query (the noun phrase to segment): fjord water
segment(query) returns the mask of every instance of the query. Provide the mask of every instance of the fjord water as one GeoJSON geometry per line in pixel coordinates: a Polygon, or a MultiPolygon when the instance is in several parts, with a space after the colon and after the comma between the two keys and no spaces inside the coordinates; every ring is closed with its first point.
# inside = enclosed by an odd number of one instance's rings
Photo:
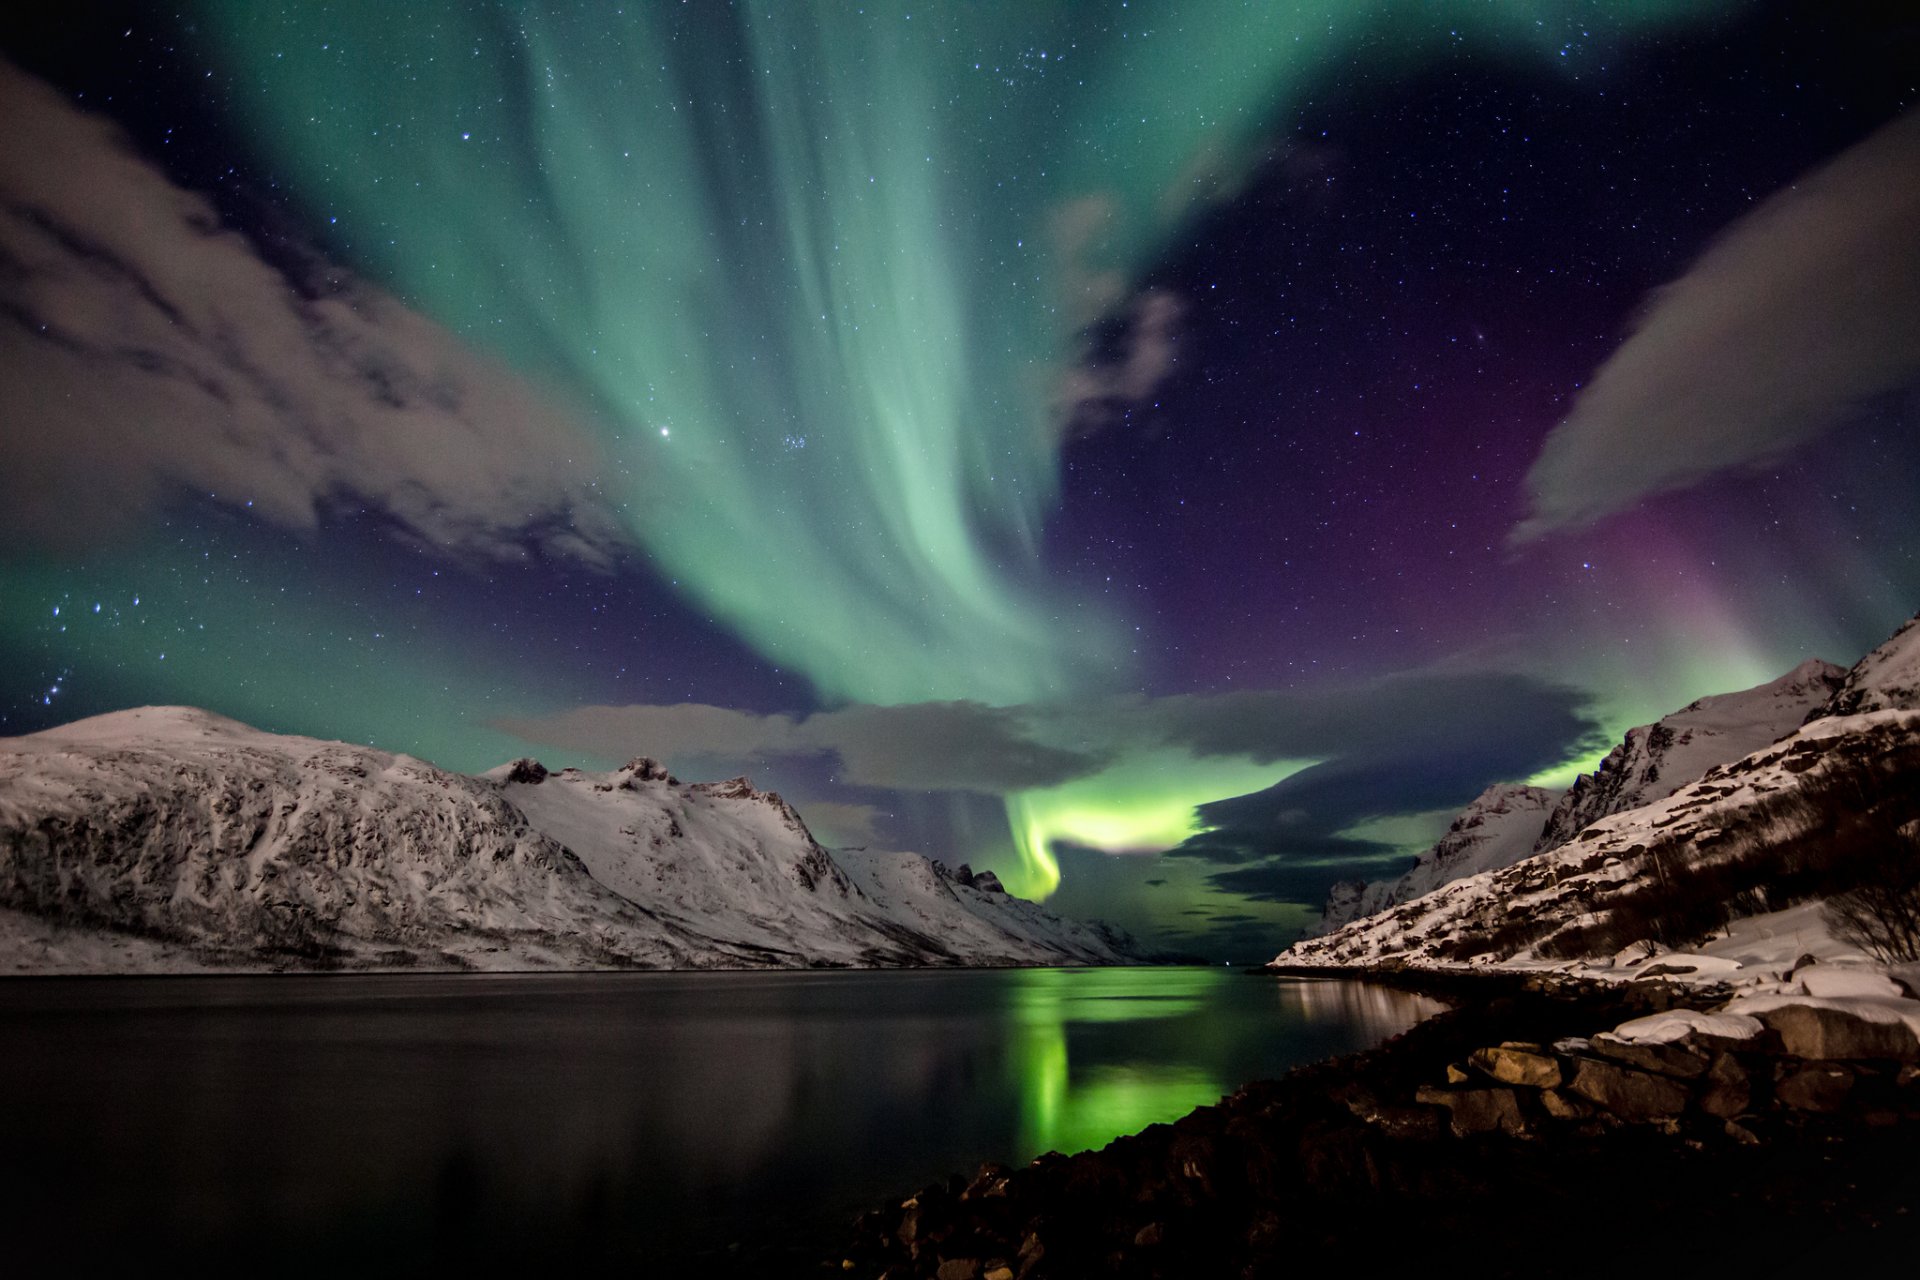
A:
{"type": "Polygon", "coordinates": [[[0,982],[0,1202],[6,1238],[54,1258],[173,1257],[302,1271],[458,1263],[703,1260],[714,1266],[830,1250],[856,1211],[954,1171],[1098,1146],[1297,1064],[1378,1043],[1433,1011],[1421,998],[1363,984],[1251,978],[1222,968],[1075,970],[39,979],[0,982]]]}

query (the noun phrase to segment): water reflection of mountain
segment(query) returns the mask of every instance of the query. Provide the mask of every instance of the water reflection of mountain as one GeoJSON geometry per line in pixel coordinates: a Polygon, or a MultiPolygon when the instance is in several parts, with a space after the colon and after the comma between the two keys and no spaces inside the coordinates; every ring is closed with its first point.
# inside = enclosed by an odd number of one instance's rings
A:
{"type": "Polygon", "coordinates": [[[1321,1024],[1340,1023],[1356,1029],[1365,1037],[1380,1042],[1441,1011],[1446,1006],[1428,997],[1384,987],[1341,980],[1305,979],[1281,979],[1276,988],[1283,1014],[1297,1011],[1307,1019],[1321,1024]]]}

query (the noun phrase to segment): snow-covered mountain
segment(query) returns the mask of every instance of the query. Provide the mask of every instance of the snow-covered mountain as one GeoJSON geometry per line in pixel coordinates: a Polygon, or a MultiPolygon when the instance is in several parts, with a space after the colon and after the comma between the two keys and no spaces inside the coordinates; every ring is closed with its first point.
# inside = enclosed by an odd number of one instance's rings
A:
{"type": "MultiPolygon", "coordinates": [[[[1662,799],[1716,765],[1729,763],[1789,733],[1831,700],[1848,675],[1847,670],[1814,658],[1767,683],[1742,691],[1702,698],[1652,724],[1631,728],[1593,773],[1581,775],[1566,792],[1548,792],[1511,783],[1495,784],[1463,810],[1437,844],[1417,857],[1415,866],[1400,879],[1368,883],[1344,882],[1333,887],[1316,934],[1323,935],[1468,875],[1507,866],[1562,845],[1599,819],[1662,799]]],[[[1920,669],[1920,651],[1910,656],[1908,684],[1920,669]]]]}
{"type": "MultiPolygon", "coordinates": [[[[1840,878],[1845,858],[1883,857],[1882,848],[1920,826],[1920,621],[1916,618],[1847,672],[1813,661],[1758,689],[1701,701],[1647,729],[1633,731],[1587,788],[1585,804],[1610,811],[1554,840],[1551,825],[1533,856],[1457,880],[1287,949],[1274,962],[1288,967],[1511,962],[1576,955],[1640,922],[1662,928],[1689,911],[1697,920],[1778,908],[1840,878]],[[1715,763],[1676,791],[1671,780],[1703,758],[1785,720],[1789,730],[1732,760],[1715,763]]],[[[1588,810],[1563,801],[1554,814],[1569,825],[1588,810]]]]}
{"type": "Polygon", "coordinates": [[[194,708],[138,708],[0,742],[0,970],[31,971],[215,967],[714,967],[840,965],[1111,963],[1139,958],[1131,939],[1101,926],[1064,920],[1005,893],[991,875],[952,870],[914,854],[827,853],[789,804],[740,780],[684,786],[649,759],[608,774],[547,770],[528,759],[473,778],[365,747],[269,734],[194,708]]]}
{"type": "Polygon", "coordinates": [[[1904,812],[1920,801],[1920,711],[1889,710],[1814,721],[1789,737],[1724,766],[1652,804],[1604,818],[1580,832],[1574,841],[1510,866],[1468,877],[1318,938],[1301,940],[1275,959],[1276,965],[1353,967],[1508,962],[1579,954],[1578,930],[1591,928],[1637,895],[1650,894],[1656,909],[1669,888],[1676,907],[1686,898],[1677,882],[1715,886],[1699,873],[1721,870],[1718,883],[1754,898],[1756,907],[1773,909],[1766,880],[1751,885],[1738,872],[1777,851],[1828,838],[1833,825],[1832,792],[1843,791],[1853,803],[1891,801],[1904,812]]]}
{"type": "Polygon", "coordinates": [[[1829,716],[1846,716],[1872,711],[1920,706],[1920,615],[1916,615],[1856,665],[1827,701],[1809,715],[1808,720],[1829,716]]]}
{"type": "Polygon", "coordinates": [[[1368,883],[1346,882],[1333,887],[1319,931],[1324,933],[1422,895],[1452,880],[1507,866],[1531,854],[1548,813],[1563,793],[1519,784],[1492,785],[1465,808],[1435,845],[1418,856],[1414,866],[1398,879],[1368,883]]]}
{"type": "Polygon", "coordinates": [[[1848,675],[1846,669],[1814,658],[1770,682],[1742,691],[1702,698],[1652,724],[1632,728],[1593,773],[1580,776],[1551,812],[1530,852],[1543,852],[1560,846],[1603,817],[1634,809],[1665,797],[1719,765],[1739,759],[1797,729],[1814,710],[1827,703],[1848,675]]]}

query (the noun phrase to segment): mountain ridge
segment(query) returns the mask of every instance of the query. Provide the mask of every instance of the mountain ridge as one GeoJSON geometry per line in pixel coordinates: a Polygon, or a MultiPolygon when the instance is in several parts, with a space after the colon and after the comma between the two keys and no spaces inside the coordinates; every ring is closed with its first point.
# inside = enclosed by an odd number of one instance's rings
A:
{"type": "Polygon", "coordinates": [[[1065,920],[999,890],[997,881],[951,871],[916,854],[843,853],[847,866],[816,842],[795,808],[742,778],[684,785],[646,757],[605,775],[515,760],[476,778],[368,747],[263,732],[199,708],[159,707],[110,713],[0,743],[0,956],[17,970],[140,966],[314,968],[655,968],[1117,963],[1143,958],[1136,943],[1114,929],[1065,920]]]}

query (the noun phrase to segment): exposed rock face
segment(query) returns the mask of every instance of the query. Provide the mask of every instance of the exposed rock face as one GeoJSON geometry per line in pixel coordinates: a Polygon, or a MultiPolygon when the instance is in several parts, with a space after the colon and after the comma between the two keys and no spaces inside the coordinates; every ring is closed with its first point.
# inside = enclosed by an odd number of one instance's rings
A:
{"type": "Polygon", "coordinates": [[[1415,866],[1397,880],[1370,883],[1344,882],[1333,887],[1318,932],[1329,932],[1345,924],[1418,897],[1442,885],[1484,871],[1511,865],[1531,853],[1547,815],[1562,793],[1518,784],[1495,784],[1475,799],[1453,822],[1437,844],[1417,857],[1415,866]]]}
{"type": "Polygon", "coordinates": [[[1847,670],[1817,659],[1802,664],[1774,681],[1740,692],[1701,699],[1655,723],[1631,729],[1593,774],[1582,775],[1554,807],[1530,852],[1542,852],[1562,846],[1598,820],[1660,800],[1719,765],[1739,759],[1794,731],[1811,711],[1827,703],[1848,675],[1847,670]]]}
{"type": "Polygon", "coordinates": [[[845,867],[814,840],[792,805],[742,779],[685,787],[645,757],[605,776],[521,759],[476,779],[363,747],[267,734],[194,709],[148,707],[0,743],[0,968],[13,971],[143,967],[724,967],[798,965],[1110,963],[1138,955],[1124,934],[1058,918],[991,885],[954,883],[917,855],[849,854],[845,867]],[[66,936],[120,940],[112,946],[67,945],[66,936]]]}
{"type": "Polygon", "coordinates": [[[528,785],[536,785],[548,776],[548,770],[537,760],[526,756],[512,762],[508,767],[506,778],[511,782],[528,785]]]}

